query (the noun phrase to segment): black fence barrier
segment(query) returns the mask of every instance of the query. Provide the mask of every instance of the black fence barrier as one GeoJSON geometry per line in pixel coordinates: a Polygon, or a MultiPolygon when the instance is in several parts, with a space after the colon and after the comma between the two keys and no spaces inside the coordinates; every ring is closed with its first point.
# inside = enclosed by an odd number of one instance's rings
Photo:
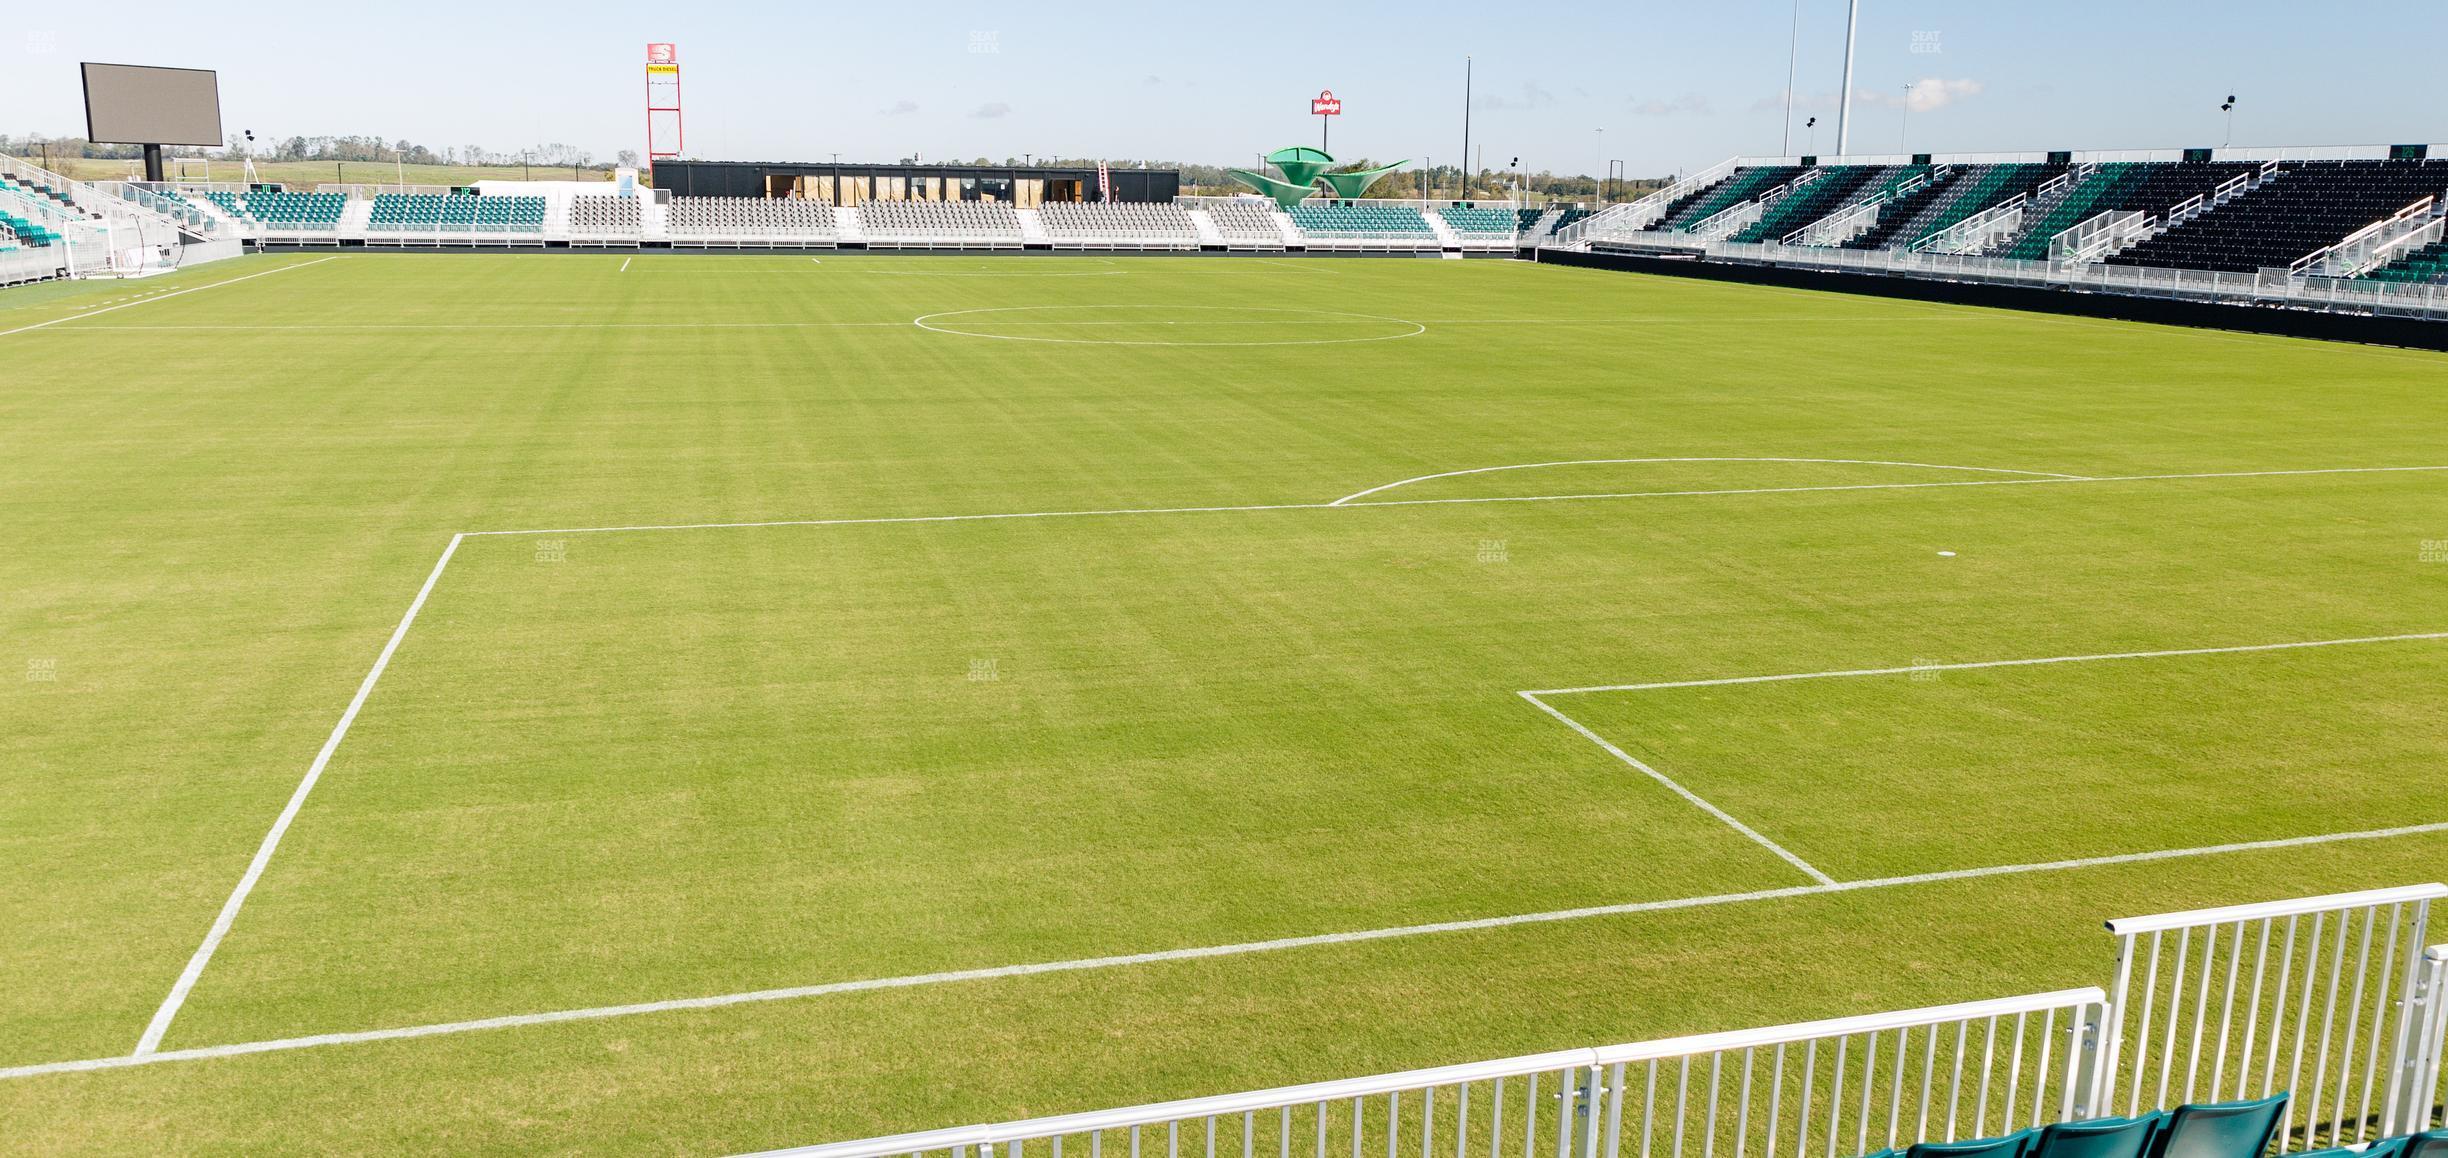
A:
{"type": "Polygon", "coordinates": [[[2204,302],[2044,287],[1954,281],[1755,264],[1539,249],[1534,256],[1540,263],[1731,282],[2283,336],[2448,351],[2448,322],[2254,305],[2204,302]]]}

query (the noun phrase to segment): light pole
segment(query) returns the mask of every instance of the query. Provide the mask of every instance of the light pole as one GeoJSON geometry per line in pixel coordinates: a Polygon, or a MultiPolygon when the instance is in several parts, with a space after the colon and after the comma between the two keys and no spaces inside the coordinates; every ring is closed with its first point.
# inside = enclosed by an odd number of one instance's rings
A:
{"type": "Polygon", "coordinates": [[[1850,110],[1855,67],[1855,49],[1858,27],[1858,12],[1860,0],[1848,0],[1848,20],[1839,108],[1839,118],[1837,130],[1837,152],[1840,157],[1849,153],[1850,110]]]}
{"type": "Polygon", "coordinates": [[[1812,154],[1816,154],[1815,141],[1815,129],[1818,119],[1812,115],[1807,121],[1805,126],[1809,133],[1809,142],[1808,149],[1812,154]]]}
{"type": "Polygon", "coordinates": [[[1457,199],[1467,201],[1471,198],[1471,179],[1475,174],[1471,149],[1471,110],[1470,105],[1472,94],[1473,58],[1466,55],[1465,103],[1460,164],[1464,173],[1457,199]]]}
{"type": "Polygon", "coordinates": [[[1908,82],[1903,87],[1904,96],[1902,105],[1899,132],[1899,142],[1900,150],[1909,156],[1908,136],[1910,104],[1916,84],[1908,82]]]}
{"type": "Polygon", "coordinates": [[[2232,143],[2232,135],[2233,113],[2237,100],[2235,95],[2229,94],[2220,107],[2226,118],[2226,126],[2222,147],[2226,147],[2232,143]]]}
{"type": "Polygon", "coordinates": [[[1794,0],[1789,48],[1788,82],[1785,89],[1785,106],[1780,151],[1782,155],[1790,155],[1791,115],[1793,111],[1798,45],[1800,0],[1794,0]]]}
{"type": "MultiPolygon", "coordinates": [[[[1600,173],[1604,173],[1605,152],[1603,141],[1604,128],[1599,126],[1596,130],[1599,157],[1602,163],[1600,173]]],[[[1605,204],[1605,188],[1603,175],[1595,181],[1596,189],[1596,197],[1602,208],[1605,204]]]]}
{"type": "Polygon", "coordinates": [[[1607,176],[1610,188],[1616,191],[1620,191],[1626,177],[1625,162],[1621,159],[1609,160],[1607,176]]]}

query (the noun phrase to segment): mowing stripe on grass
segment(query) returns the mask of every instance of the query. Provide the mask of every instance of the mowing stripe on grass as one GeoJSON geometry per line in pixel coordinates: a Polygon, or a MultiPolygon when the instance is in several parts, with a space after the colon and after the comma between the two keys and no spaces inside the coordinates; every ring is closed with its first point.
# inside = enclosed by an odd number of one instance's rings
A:
{"type": "Polygon", "coordinates": [[[1993,486],[2036,486],[2128,482],[2448,471],[2448,465],[2324,468],[2109,476],[2044,477],[1731,489],[1409,499],[1351,503],[1339,500],[1327,502],[1193,506],[1160,508],[1120,508],[914,516],[856,517],[511,529],[465,532],[469,537],[895,524],[1206,513],[1232,513],[1491,503],[1577,501],[1993,486]]]}
{"type": "Polygon", "coordinates": [[[1856,669],[1536,690],[1521,692],[1526,697],[1551,696],[1735,685],[1945,671],[2276,651],[2448,639],[2448,631],[2274,643],[1965,662],[1868,669],[1856,669]]]}
{"type": "Polygon", "coordinates": [[[311,266],[338,259],[334,256],[288,265],[209,284],[156,294],[119,304],[0,332],[1,337],[37,330],[64,323],[187,294],[220,287],[311,266]]]}
{"type": "Polygon", "coordinates": [[[1538,693],[1525,691],[1518,693],[1531,704],[1564,724],[1620,761],[1660,783],[1682,798],[1771,852],[1822,885],[1836,885],[1836,880],[1779,844],[1648,764],[1636,758],[1560,710],[1540,699],[1538,693]]]}
{"type": "Polygon", "coordinates": [[[2052,872],[2448,832],[2448,821],[2388,828],[1942,872],[1667,900],[1629,903],[1105,957],[966,970],[497,1017],[377,1030],[334,1033],[92,1059],[0,1067],[0,1080],[343,1045],[779,1001],[849,993],[1245,955],[1313,947],[1718,906],[2020,874],[2052,872]]]}
{"type": "Polygon", "coordinates": [[[232,926],[247,896],[260,878],[278,846],[426,602],[464,537],[453,535],[286,804],[271,827],[202,942],[151,1019],[131,1056],[140,1057],[153,1054],[205,967],[232,926]]]}
{"type": "Polygon", "coordinates": [[[1410,484],[1438,479],[1540,468],[1591,465],[1726,462],[1759,462],[1878,466],[1991,473],[2070,480],[2079,480],[2088,477],[2061,473],[2003,468],[1889,461],[1820,458],[1755,457],[1668,457],[1573,460],[1492,466],[1428,474],[1381,485],[1340,498],[1328,505],[1342,506],[1364,497],[1410,484]]]}

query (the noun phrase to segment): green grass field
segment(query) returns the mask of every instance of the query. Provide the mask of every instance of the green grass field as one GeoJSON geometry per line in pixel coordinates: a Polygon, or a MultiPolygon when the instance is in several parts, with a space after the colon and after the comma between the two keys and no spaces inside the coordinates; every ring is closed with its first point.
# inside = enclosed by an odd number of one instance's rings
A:
{"type": "Polygon", "coordinates": [[[2447,851],[2448,622],[2448,358],[2431,354],[1492,262],[355,255],[253,257],[153,279],[0,292],[0,495],[11,531],[0,569],[0,1149],[34,1152],[732,1151],[2102,982],[2109,916],[2440,879],[2447,851]],[[310,768],[321,773],[146,1059],[131,1059],[310,768]],[[2220,846],[2415,827],[2414,833],[2220,852],[2220,846]]]}

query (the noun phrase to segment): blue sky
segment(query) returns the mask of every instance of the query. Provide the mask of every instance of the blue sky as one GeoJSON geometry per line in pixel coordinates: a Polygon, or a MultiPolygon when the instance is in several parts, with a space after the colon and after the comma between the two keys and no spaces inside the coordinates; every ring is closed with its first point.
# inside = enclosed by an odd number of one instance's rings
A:
{"type": "MultiPolygon", "coordinates": [[[[220,69],[226,126],[268,137],[352,133],[496,148],[562,140],[604,155],[640,145],[643,43],[672,40],[682,51],[691,156],[736,159],[995,157],[1024,153],[1227,161],[1318,136],[1306,100],[1328,86],[1347,102],[1333,137],[1338,155],[1453,159],[1460,153],[1463,56],[1477,58],[1473,144],[1494,168],[1518,154],[1531,166],[1588,172],[1610,157],[1645,175],[1778,148],[1792,0],[1686,0],[1680,3],[1115,3],[1093,0],[1020,3],[534,2],[483,4],[254,0],[239,7],[130,1],[104,11],[56,5],[18,14],[0,37],[0,132],[82,133],[76,61],[91,59],[220,69]]],[[[1892,151],[1901,141],[1904,85],[1921,82],[1907,129],[1915,151],[2219,145],[2221,96],[2237,93],[2236,145],[2448,141],[2448,90],[2431,66],[2448,29],[2444,0],[2019,0],[1862,0],[1855,151],[1892,151]]],[[[1819,114],[1818,149],[1832,153],[1845,0],[1804,0],[1795,148],[1808,144],[1800,117],[1819,114]]]]}

